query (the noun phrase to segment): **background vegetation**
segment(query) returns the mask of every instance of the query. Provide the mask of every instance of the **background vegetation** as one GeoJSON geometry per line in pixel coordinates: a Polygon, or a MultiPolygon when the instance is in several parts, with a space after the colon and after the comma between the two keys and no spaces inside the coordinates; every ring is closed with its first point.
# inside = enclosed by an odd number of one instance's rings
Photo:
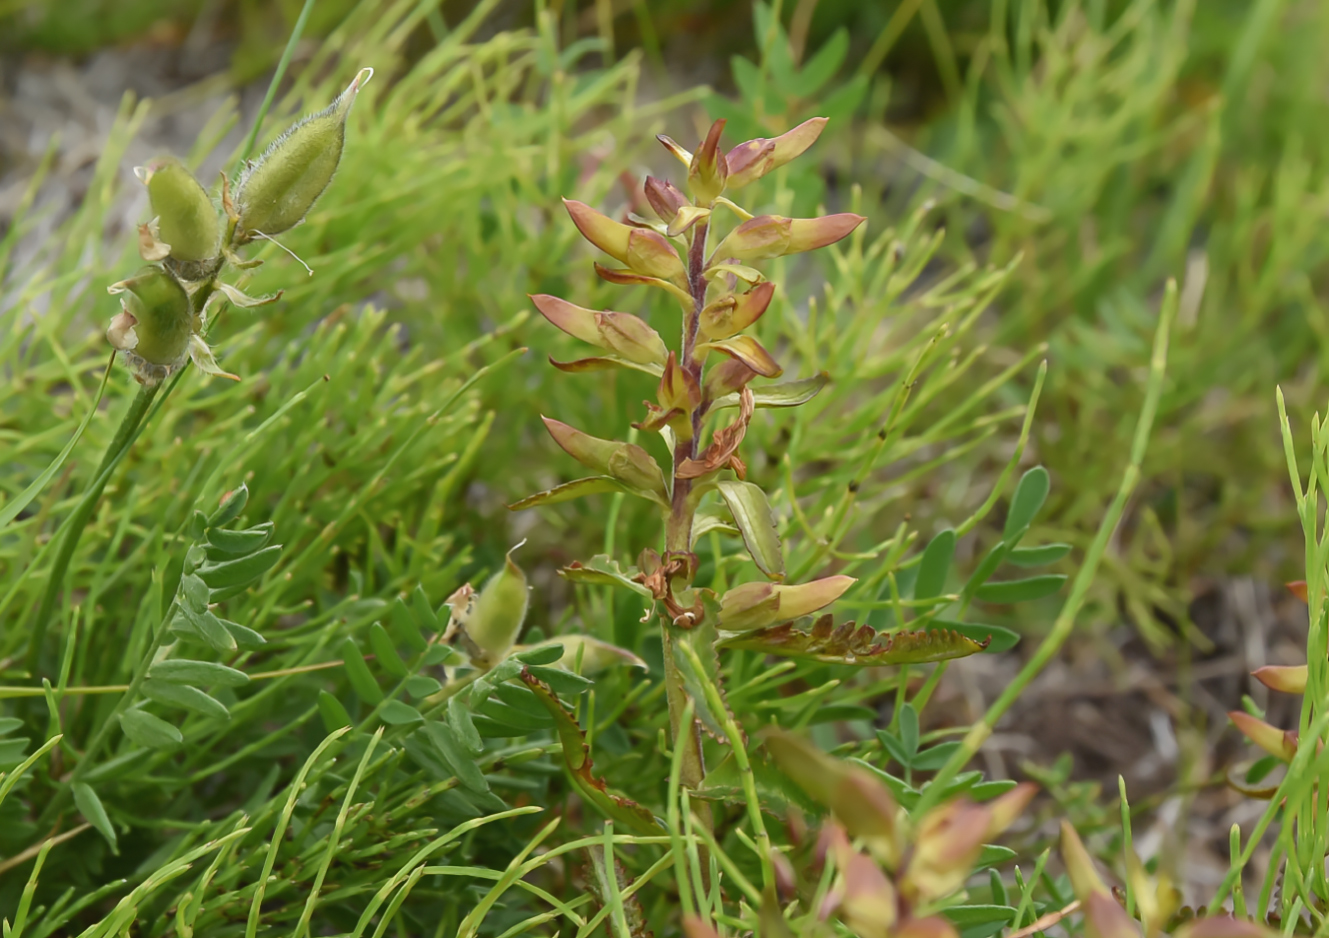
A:
{"type": "MultiPolygon", "coordinates": [[[[1165,720],[1182,751],[1137,809],[1170,805],[1152,861],[1203,905],[1217,884],[1187,867],[1187,817],[1230,809],[1205,803],[1242,747],[1215,713],[1269,702],[1241,677],[1206,686],[1194,670],[1230,655],[1234,642],[1211,598],[1240,576],[1265,585],[1309,579],[1272,389],[1279,384],[1300,443],[1323,391],[1324,308],[1329,6],[1292,0],[911,0],[879,4],[806,0],[775,9],[729,2],[388,3],[318,2],[260,138],[327,102],[363,64],[378,70],[353,114],[336,183],[285,244],[315,270],[312,278],[271,244],[246,290],[285,295],[274,307],[228,310],[209,336],[236,385],[186,373],[119,468],[73,561],[57,670],[31,671],[26,654],[55,534],[88,484],[135,385],[118,369],[69,461],[0,539],[0,768],[15,785],[0,804],[0,911],[19,934],[229,932],[588,933],[595,910],[626,908],[576,843],[609,835],[566,777],[552,721],[520,709],[531,702],[469,696],[485,736],[476,780],[420,748],[415,723],[348,677],[346,641],[370,656],[368,679],[431,716],[445,665],[419,653],[399,675],[370,637],[400,595],[427,632],[458,585],[483,582],[515,542],[533,588],[526,641],[582,632],[634,651],[650,669],[608,668],[576,700],[600,776],[662,817],[673,807],[658,640],[637,597],[561,580],[557,568],[602,552],[629,561],[657,535],[649,511],[606,497],[510,515],[504,505],[569,478],[567,462],[536,423],[542,413],[612,438],[652,391],[645,375],[559,375],[542,358],[573,358],[573,342],[530,314],[526,293],[546,292],[664,320],[668,304],[599,284],[558,199],[568,195],[617,213],[629,202],[627,178],[673,171],[653,134],[693,141],[713,117],[728,117],[727,142],[775,134],[814,114],[832,119],[811,157],[763,180],[746,201],[791,215],[857,210],[869,224],[825,257],[777,261],[778,302],[757,329],[794,378],[828,372],[833,382],[807,407],[755,420],[745,445],[753,478],[772,494],[794,580],[840,571],[860,577],[842,609],[882,629],[900,624],[924,543],[948,525],[960,533],[950,585],[958,589],[1002,536],[1015,481],[1029,465],[1046,465],[1053,484],[1026,544],[1070,543],[1054,572],[1082,573],[1133,450],[1168,278],[1179,282],[1169,356],[1140,478],[1085,590],[1070,649],[1105,661],[1109,680],[1169,686],[1165,720]],[[250,494],[242,524],[273,522],[280,564],[218,611],[268,640],[227,662],[251,675],[249,687],[214,690],[230,717],[175,714],[186,745],[150,754],[117,736],[88,770],[105,821],[70,811],[69,773],[110,718],[173,598],[163,586],[197,535],[189,519],[244,482],[250,494]],[[335,720],[320,691],[347,708],[356,730],[315,756],[335,720]],[[15,767],[58,733],[64,738],[20,777],[15,767]],[[525,887],[510,873],[539,858],[525,887]]],[[[138,266],[132,228],[147,209],[125,156],[155,105],[128,92],[71,212],[43,199],[66,179],[60,150],[4,168],[16,198],[0,243],[1,489],[8,505],[55,459],[98,397],[113,303],[101,290],[138,266]]],[[[939,669],[863,670],[735,653],[725,659],[730,704],[748,732],[773,721],[914,783],[956,750],[907,766],[874,729],[900,739],[905,695],[938,693],[921,744],[954,741],[1053,628],[1062,595],[1017,606],[977,603],[975,614],[1025,638],[961,672],[987,695],[975,705],[939,669]]],[[[0,1],[10,61],[184,47],[196,35],[229,48],[228,86],[265,86],[301,4],[0,1]]],[[[1046,791],[1011,837],[1026,878],[979,882],[966,904],[1014,909],[963,925],[965,938],[1016,928],[1071,901],[1069,882],[1026,876],[1065,816],[1124,874],[1119,805],[1084,780],[1130,774],[1130,765],[1052,764],[1051,746],[1024,768],[1046,791]]],[[[620,829],[620,853],[657,934],[677,934],[678,889],[659,846],[620,829]]],[[[227,163],[254,113],[249,97],[226,99],[183,158],[210,170],[227,163]]],[[[721,808],[717,852],[755,883],[762,877],[740,807],[721,808]]],[[[719,529],[699,543],[704,579],[728,584],[737,542],[719,529]]],[[[1002,730],[1038,736],[1068,717],[1016,704],[1002,730]]],[[[815,806],[758,765],[763,797],[815,806]]],[[[1258,836],[1249,843],[1250,877],[1279,867],[1258,836]]],[[[1109,714],[1146,746],[1149,719],[1109,714]]],[[[1296,888],[1279,892],[1289,930],[1296,888]]],[[[1302,606],[1285,611],[1302,642],[1302,606]]]]}

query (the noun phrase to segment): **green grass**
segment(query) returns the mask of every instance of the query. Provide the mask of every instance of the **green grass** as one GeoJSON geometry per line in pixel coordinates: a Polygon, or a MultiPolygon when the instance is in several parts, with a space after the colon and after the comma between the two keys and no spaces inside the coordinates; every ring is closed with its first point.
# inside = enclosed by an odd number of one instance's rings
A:
{"type": "MultiPolygon", "coordinates": [[[[646,2],[616,22],[643,41],[605,64],[597,29],[536,9],[530,29],[499,29],[495,2],[460,16],[402,1],[315,7],[316,52],[294,70],[259,138],[329,101],[364,64],[377,70],[351,117],[339,174],[306,223],[281,239],[314,273],[267,243],[244,289],[284,295],[275,306],[225,310],[208,337],[234,384],[185,370],[114,474],[75,551],[40,669],[28,670],[30,641],[58,539],[137,388],[121,366],[102,387],[113,302],[101,290],[140,264],[129,238],[106,238],[107,221],[132,193],[123,153],[152,104],[126,98],[82,205],[19,271],[7,262],[38,221],[20,216],[0,244],[0,512],[52,465],[93,406],[100,407],[63,464],[0,534],[0,913],[14,934],[541,934],[678,935],[681,908],[734,935],[752,929],[777,878],[769,843],[795,866],[802,900],[784,910],[797,934],[821,934],[809,914],[832,888],[788,814],[821,810],[769,762],[757,732],[774,722],[874,773],[914,820],[961,792],[987,802],[1005,783],[964,769],[979,743],[1075,628],[1106,629],[1125,615],[1160,655],[1187,639],[1191,578],[1239,572],[1311,582],[1313,658],[1323,659],[1323,556],[1313,499],[1324,478],[1322,430],[1308,493],[1290,497],[1272,388],[1281,383],[1293,427],[1305,426],[1320,394],[1325,196],[1325,11],[1315,3],[926,1],[885,22],[829,1],[808,20],[800,68],[783,38],[803,13],[759,9],[755,28],[718,44],[746,51],[725,94],[692,86],[649,97],[674,11],[646,2]],[[869,224],[827,252],[770,263],[777,299],[754,332],[794,379],[827,372],[831,384],[799,410],[758,410],[742,451],[775,512],[791,583],[839,572],[860,578],[836,612],[888,631],[938,618],[1012,625],[1024,636],[1025,672],[975,724],[918,735],[917,721],[946,665],[872,669],[729,650],[693,702],[721,716],[723,742],[706,741],[714,829],[693,816],[669,733],[659,634],[638,594],[559,578],[558,568],[601,552],[626,565],[659,541],[658,517],[635,501],[609,495],[509,514],[505,504],[574,477],[572,464],[539,427],[541,413],[610,439],[622,435],[655,382],[632,371],[562,375],[543,360],[574,358],[575,343],[529,312],[528,292],[637,313],[671,333],[672,303],[600,282],[558,199],[567,195],[616,213],[628,200],[620,176],[665,167],[654,133],[690,142],[707,115],[728,117],[727,143],[774,134],[815,113],[834,118],[813,154],[743,191],[745,204],[788,215],[857,210],[869,224]],[[515,680],[520,662],[459,678],[429,637],[447,624],[446,600],[464,581],[480,585],[523,537],[517,556],[533,587],[524,643],[582,633],[633,651],[648,665],[563,678],[557,714],[515,680]],[[226,538],[202,520],[243,482],[250,495],[234,529],[272,524],[280,559],[213,611],[267,641],[223,652],[173,619],[191,546],[226,538]],[[142,691],[158,658],[224,662],[250,679],[201,684],[227,713],[184,711],[142,691]],[[1077,575],[1063,598],[1031,585],[1017,615],[988,584],[1029,574],[982,560],[1061,541],[1073,548],[1051,571],[1077,575]],[[584,738],[592,774],[663,821],[642,831],[588,793],[574,758],[584,738]],[[154,723],[122,713],[156,714],[182,740],[159,746],[154,723]],[[1052,472],[1046,505],[1035,492],[1040,462],[1052,472]],[[1300,514],[1310,546],[1303,555],[1292,522],[1300,514]]],[[[1275,890],[1285,926],[1324,927],[1324,807],[1314,798],[1324,668],[1312,668],[1299,752],[1281,785],[1290,807],[1237,839],[1236,871],[1264,841],[1296,862],[1258,882],[1246,905],[1275,890]]],[[[941,900],[965,938],[983,938],[1066,906],[1073,894],[1036,827],[1011,841],[1022,853],[941,900]]],[[[699,581],[720,591],[751,577],[741,540],[721,525],[698,541],[699,581]]],[[[1058,798],[1123,874],[1121,847],[1103,805],[1058,798]]],[[[48,37],[54,48],[89,48],[141,29],[142,5],[88,36],[48,37]]],[[[197,166],[237,117],[223,110],[188,159],[197,166]]],[[[256,39],[237,54],[237,75],[281,51],[256,39]]]]}

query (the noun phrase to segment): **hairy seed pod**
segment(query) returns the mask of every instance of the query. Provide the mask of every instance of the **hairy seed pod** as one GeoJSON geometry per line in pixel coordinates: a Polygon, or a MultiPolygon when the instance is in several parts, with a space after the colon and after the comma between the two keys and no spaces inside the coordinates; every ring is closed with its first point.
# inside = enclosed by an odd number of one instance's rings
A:
{"type": "Polygon", "coordinates": [[[343,151],[346,121],[359,90],[372,74],[372,69],[363,69],[351,84],[329,107],[298,122],[276,139],[240,180],[235,201],[238,218],[236,240],[240,244],[262,235],[271,236],[288,230],[301,222],[332,180],[343,151]]]}
{"type": "Polygon", "coordinates": [[[514,561],[510,550],[502,568],[493,575],[476,597],[470,619],[465,625],[467,636],[472,646],[473,662],[482,666],[491,667],[506,658],[517,638],[526,615],[528,604],[528,588],[525,574],[514,561]],[[483,660],[476,661],[476,650],[483,660]]]}
{"type": "Polygon", "coordinates": [[[157,236],[169,248],[170,259],[187,264],[201,264],[218,258],[221,232],[217,210],[201,184],[180,161],[172,157],[163,157],[150,162],[139,174],[146,185],[153,213],[157,219],[157,236]]]}
{"type": "Polygon", "coordinates": [[[121,295],[122,311],[113,318],[107,332],[108,339],[114,347],[123,352],[141,380],[158,381],[183,364],[190,352],[190,342],[198,324],[188,294],[173,276],[158,266],[148,266],[141,269],[131,278],[108,287],[108,292],[121,295]]]}

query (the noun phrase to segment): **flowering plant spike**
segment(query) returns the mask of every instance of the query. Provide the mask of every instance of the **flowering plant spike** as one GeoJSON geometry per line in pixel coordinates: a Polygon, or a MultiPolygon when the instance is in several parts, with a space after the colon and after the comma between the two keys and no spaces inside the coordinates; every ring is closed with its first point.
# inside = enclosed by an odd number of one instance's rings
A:
{"type": "MultiPolygon", "coordinates": [[[[826,576],[804,583],[788,583],[775,516],[761,487],[748,483],[742,445],[759,401],[752,383],[781,376],[784,367],[751,331],[775,301],[776,288],[753,263],[833,245],[856,230],[865,219],[851,212],[799,219],[750,212],[725,197],[725,192],[748,184],[804,153],[816,141],[826,121],[817,117],[774,139],[750,140],[726,151],[722,144],[724,120],[716,121],[693,152],[664,136],[659,142],[687,168],[685,185],[647,176],[638,205],[649,206],[655,217],[612,218],[583,202],[565,197],[562,204],[583,238],[613,261],[594,265],[601,278],[614,284],[654,286],[677,300],[680,315],[671,322],[648,322],[629,313],[591,310],[543,293],[530,299],[553,326],[600,351],[572,362],[550,361],[565,372],[628,367],[657,377],[655,399],[645,401],[635,429],[660,434],[671,454],[670,466],[660,466],[647,450],[632,443],[600,439],[546,415],[545,428],[566,453],[595,473],[513,503],[514,510],[600,493],[627,493],[654,503],[662,515],[663,543],[640,553],[636,567],[621,569],[613,558],[599,558],[590,565],[574,564],[562,572],[569,579],[617,584],[653,600],[661,622],[671,734],[683,751],[683,782],[697,788],[704,776],[698,726],[715,726],[697,669],[698,661],[718,690],[717,652],[747,634],[791,627],[834,602],[856,581],[849,576],[826,576]],[[757,578],[720,594],[694,581],[700,563],[693,551],[694,521],[704,502],[730,512],[754,563],[757,578]],[[683,713],[690,697],[701,720],[685,727],[683,713]]],[[[850,627],[855,642],[784,642],[784,652],[862,665],[881,660],[888,647],[850,627]]],[[[759,389],[767,406],[796,406],[814,397],[827,380],[821,375],[759,389]]],[[[972,653],[983,646],[953,640],[929,646],[930,660],[972,653]]],[[[904,649],[895,660],[925,660],[904,649]]]]}
{"type": "Polygon", "coordinates": [[[279,296],[255,298],[218,279],[228,264],[240,270],[257,266],[262,260],[243,260],[234,251],[242,245],[286,231],[302,221],[332,179],[343,151],[346,121],[357,94],[373,73],[366,67],[329,108],[301,120],[278,137],[260,157],[245,168],[233,200],[228,179],[222,175],[221,205],[225,221],[202,185],[178,159],[160,156],[134,172],[147,189],[153,217],[139,227],[139,252],[147,265],[131,278],[107,287],[111,294],[121,296],[121,309],[108,326],[107,337],[143,385],[155,386],[190,360],[206,374],[239,380],[219,367],[203,336],[211,307],[223,300],[245,308],[271,303],[279,296]]]}

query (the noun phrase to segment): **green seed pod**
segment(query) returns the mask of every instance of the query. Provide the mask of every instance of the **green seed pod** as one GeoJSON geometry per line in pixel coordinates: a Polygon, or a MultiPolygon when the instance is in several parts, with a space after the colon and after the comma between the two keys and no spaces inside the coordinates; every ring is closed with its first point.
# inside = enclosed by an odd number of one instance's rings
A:
{"type": "Polygon", "coordinates": [[[175,261],[197,264],[218,258],[221,233],[217,210],[202,186],[188,169],[175,158],[165,157],[154,160],[137,172],[147,187],[152,210],[157,219],[157,236],[169,249],[169,257],[175,261]]]}
{"type": "Polygon", "coordinates": [[[277,138],[240,180],[235,202],[238,219],[235,242],[244,243],[257,237],[277,235],[299,224],[332,180],[343,150],[346,120],[359,90],[372,74],[372,69],[363,69],[347,89],[327,109],[302,119],[277,138]]]}
{"type": "Polygon", "coordinates": [[[472,647],[473,660],[477,650],[483,659],[474,663],[490,666],[502,661],[509,653],[518,636],[526,614],[528,605],[528,588],[524,572],[513,562],[511,550],[506,558],[504,567],[494,574],[477,596],[471,614],[464,627],[472,647]]]}
{"type": "Polygon", "coordinates": [[[183,364],[190,352],[191,339],[198,325],[189,296],[177,280],[160,267],[148,266],[139,270],[134,277],[108,287],[108,292],[121,295],[121,312],[114,317],[107,331],[108,339],[114,347],[123,352],[141,380],[155,383],[183,364]]]}

